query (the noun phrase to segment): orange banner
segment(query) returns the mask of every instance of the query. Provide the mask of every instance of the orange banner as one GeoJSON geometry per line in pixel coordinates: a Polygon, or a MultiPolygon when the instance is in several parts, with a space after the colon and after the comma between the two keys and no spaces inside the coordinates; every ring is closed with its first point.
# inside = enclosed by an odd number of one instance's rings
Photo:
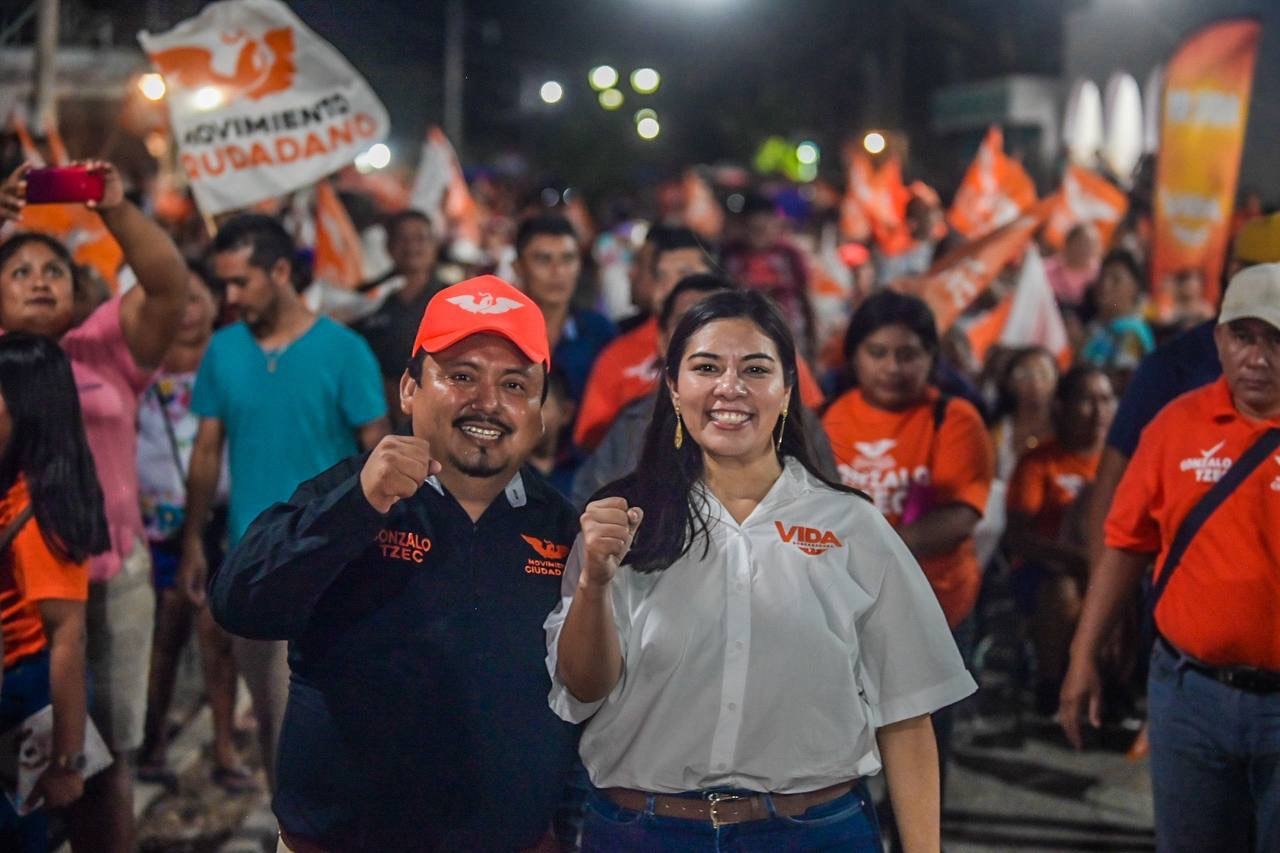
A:
{"type": "Polygon", "coordinates": [[[1228,239],[1249,106],[1249,100],[1261,26],[1255,18],[1236,18],[1209,25],[1186,39],[1167,67],[1155,195],[1155,229],[1151,268],[1153,288],[1161,295],[1168,281],[1185,270],[1201,270],[1207,299],[1216,303],[1228,239]]]}
{"type": "Polygon", "coordinates": [[[955,230],[969,239],[976,239],[1012,221],[1037,201],[1034,183],[1019,162],[1005,154],[1003,148],[1003,134],[999,126],[992,126],[980,146],[974,160],[965,175],[948,214],[948,221],[955,230]]]}
{"type": "Polygon", "coordinates": [[[1102,246],[1109,246],[1114,231],[1128,210],[1128,196],[1100,174],[1071,163],[1065,171],[1059,191],[1052,197],[1055,201],[1045,224],[1044,239],[1053,249],[1061,249],[1070,230],[1078,224],[1087,223],[1096,229],[1102,246]]]}
{"type": "Polygon", "coordinates": [[[940,259],[926,275],[898,279],[891,286],[898,290],[920,296],[932,308],[940,332],[945,332],[1006,266],[1021,255],[1048,213],[1050,201],[1046,200],[1013,221],[980,239],[963,245],[940,259]]]}
{"type": "Polygon", "coordinates": [[[913,241],[905,225],[906,208],[912,195],[903,182],[901,165],[897,157],[890,155],[878,168],[874,167],[869,157],[852,142],[846,149],[848,172],[846,193],[841,204],[840,233],[845,240],[863,242],[874,239],[877,247],[885,254],[896,255],[910,249],[913,241]]]}
{"type": "Polygon", "coordinates": [[[326,180],[316,184],[314,192],[316,235],[314,267],[314,277],[337,286],[353,288],[360,284],[363,278],[362,263],[362,243],[348,213],[331,184],[326,180]]]}

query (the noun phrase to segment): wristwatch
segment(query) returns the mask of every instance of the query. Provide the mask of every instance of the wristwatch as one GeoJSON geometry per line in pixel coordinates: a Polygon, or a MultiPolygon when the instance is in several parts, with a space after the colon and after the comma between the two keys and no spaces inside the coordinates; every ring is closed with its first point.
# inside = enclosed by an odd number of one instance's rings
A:
{"type": "Polygon", "coordinates": [[[83,772],[87,763],[87,759],[84,752],[72,754],[63,754],[55,756],[50,759],[49,768],[59,771],[66,771],[83,772]]]}

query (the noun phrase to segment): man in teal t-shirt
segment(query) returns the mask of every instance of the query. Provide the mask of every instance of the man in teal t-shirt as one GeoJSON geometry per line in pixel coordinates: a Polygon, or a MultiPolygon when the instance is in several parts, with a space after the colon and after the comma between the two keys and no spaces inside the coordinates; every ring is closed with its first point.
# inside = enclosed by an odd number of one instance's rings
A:
{"type": "MultiPolygon", "coordinates": [[[[223,443],[227,444],[230,479],[229,538],[233,548],[258,513],[291,495],[298,485],[362,448],[369,449],[387,432],[386,408],[377,362],[365,341],[353,331],[309,311],[294,286],[294,243],[274,218],[243,214],[222,226],[210,250],[213,282],[225,290],[227,302],[238,309],[242,320],[215,333],[197,375],[190,411],[201,418],[189,466],[186,514],[179,582],[197,604],[204,604],[207,569],[201,540],[216,488],[223,443]]],[[[274,748],[283,715],[288,678],[284,644],[235,639],[236,661],[252,695],[267,776],[274,783],[274,748]]]]}

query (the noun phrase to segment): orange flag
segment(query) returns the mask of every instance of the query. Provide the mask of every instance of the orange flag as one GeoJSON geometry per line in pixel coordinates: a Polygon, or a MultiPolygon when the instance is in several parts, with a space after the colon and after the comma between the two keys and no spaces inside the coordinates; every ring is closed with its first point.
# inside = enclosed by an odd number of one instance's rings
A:
{"type": "Polygon", "coordinates": [[[879,249],[886,254],[895,255],[910,249],[913,242],[905,224],[906,209],[912,194],[903,183],[901,164],[896,156],[891,155],[876,169],[868,157],[854,142],[846,147],[848,170],[846,193],[841,204],[840,232],[845,240],[864,242],[874,239],[879,249]]]}
{"type": "Polygon", "coordinates": [[[411,206],[426,213],[441,232],[447,231],[455,240],[463,240],[479,247],[481,239],[481,225],[479,211],[467,185],[454,149],[440,127],[432,126],[428,131],[422,150],[417,173],[410,196],[411,206]]]}
{"type": "Polygon", "coordinates": [[[1034,184],[1020,163],[1003,152],[1003,133],[998,126],[992,126],[980,146],[973,162],[970,166],[954,199],[947,219],[952,227],[967,238],[976,239],[1014,220],[1038,200],[1034,184]]]}
{"type": "Polygon", "coordinates": [[[10,122],[14,132],[19,141],[24,160],[31,162],[36,168],[45,166],[45,160],[31,134],[24,118],[16,112],[10,114],[10,122]]]}
{"type": "Polygon", "coordinates": [[[1261,26],[1254,18],[1233,18],[1210,25],[1193,34],[1177,51],[1167,67],[1155,191],[1155,225],[1151,269],[1155,292],[1163,293],[1165,280],[1186,269],[1202,270],[1207,299],[1216,303],[1225,255],[1247,120],[1252,80],[1261,26]]]}
{"type": "Polygon", "coordinates": [[[1054,203],[1045,224],[1044,237],[1050,246],[1058,250],[1064,245],[1067,233],[1075,226],[1082,223],[1092,224],[1097,231],[1102,245],[1109,246],[1112,234],[1128,210],[1128,196],[1100,174],[1071,163],[1064,173],[1060,190],[1052,197],[1054,203]]]}
{"type": "Polygon", "coordinates": [[[362,259],[362,248],[359,236],[345,208],[331,184],[326,180],[316,184],[314,197],[316,230],[314,277],[334,285],[350,288],[357,286],[363,280],[362,259]]]}
{"type": "Polygon", "coordinates": [[[891,285],[896,289],[919,296],[927,302],[934,313],[940,333],[945,332],[1008,264],[1023,253],[1048,212],[1048,202],[1041,202],[1020,217],[979,239],[963,245],[940,259],[929,272],[923,275],[898,279],[891,285]]]}
{"type": "Polygon", "coordinates": [[[1070,363],[1070,346],[1065,326],[1037,248],[1029,244],[1024,250],[1022,263],[1016,282],[995,307],[969,325],[966,329],[974,355],[980,363],[984,362],[989,349],[996,344],[1019,347],[1033,345],[1043,346],[1065,365],[1070,363]]]}
{"type": "Polygon", "coordinates": [[[720,203],[703,177],[695,169],[688,169],[685,173],[683,180],[685,199],[684,217],[686,226],[702,237],[711,241],[719,240],[724,224],[724,212],[720,203]]]}

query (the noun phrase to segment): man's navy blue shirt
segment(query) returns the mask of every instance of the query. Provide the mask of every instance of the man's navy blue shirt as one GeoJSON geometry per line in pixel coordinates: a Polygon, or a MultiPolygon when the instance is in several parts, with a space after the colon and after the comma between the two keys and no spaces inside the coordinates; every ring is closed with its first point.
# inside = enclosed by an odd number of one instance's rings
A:
{"type": "Polygon", "coordinates": [[[558,601],[565,558],[578,526],[574,511],[527,466],[475,523],[448,492],[431,483],[381,516],[365,499],[358,478],[366,456],[352,457],[300,486],[289,501],[266,509],[211,580],[211,603],[216,619],[233,634],[253,638],[290,640],[290,695],[278,751],[278,790],[272,805],[284,831],[332,850],[513,850],[537,844],[548,828],[575,753],[577,729],[559,720],[549,708],[543,621],[558,601]]]}
{"type": "Polygon", "coordinates": [[[1213,336],[1216,320],[1210,320],[1183,333],[1146,356],[1128,383],[1109,432],[1106,443],[1130,458],[1135,452],[1142,432],[1164,406],[1179,396],[1216,380],[1221,375],[1222,370],[1213,336]]]}
{"type": "Polygon", "coordinates": [[[564,374],[570,396],[575,401],[580,401],[592,367],[603,348],[617,336],[617,330],[613,323],[602,315],[590,310],[575,310],[568,317],[559,339],[552,353],[552,366],[564,374]]]}

